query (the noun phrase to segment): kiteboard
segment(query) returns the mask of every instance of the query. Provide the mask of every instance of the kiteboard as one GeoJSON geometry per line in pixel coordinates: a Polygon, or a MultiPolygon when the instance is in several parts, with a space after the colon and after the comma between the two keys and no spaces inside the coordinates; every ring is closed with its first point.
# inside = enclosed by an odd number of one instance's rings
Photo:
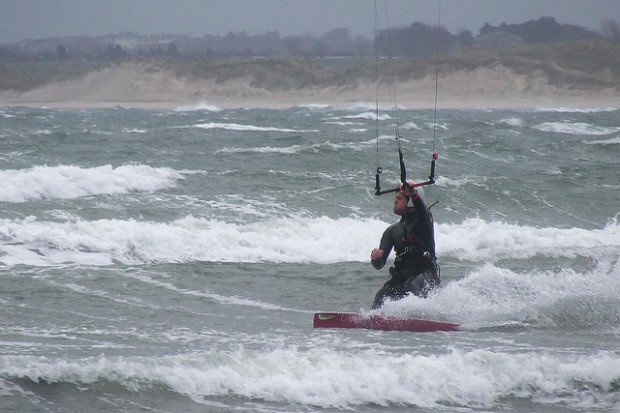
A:
{"type": "Polygon", "coordinates": [[[378,315],[365,315],[357,313],[345,312],[320,312],[314,314],[313,327],[320,328],[368,329],[390,331],[426,332],[447,331],[459,331],[459,325],[454,323],[432,320],[402,317],[378,315]]]}

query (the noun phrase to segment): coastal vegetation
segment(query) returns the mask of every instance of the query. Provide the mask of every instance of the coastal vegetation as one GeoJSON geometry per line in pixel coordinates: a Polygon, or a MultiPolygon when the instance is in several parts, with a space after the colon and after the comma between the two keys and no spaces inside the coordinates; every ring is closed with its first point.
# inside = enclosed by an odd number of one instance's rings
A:
{"type": "MultiPolygon", "coordinates": [[[[68,61],[46,60],[0,61],[0,91],[24,92],[51,83],[81,78],[90,73],[129,64],[138,64],[146,73],[167,72],[179,78],[190,80],[211,80],[218,84],[244,79],[252,88],[283,91],[308,88],[341,87],[355,87],[361,83],[374,82],[378,66],[380,80],[386,81],[390,75],[400,81],[415,80],[434,75],[436,61],[434,57],[419,59],[402,58],[389,60],[389,64],[377,65],[373,58],[276,58],[234,57],[178,59],[167,57],[137,56],[119,62],[97,61],[68,61]]],[[[600,39],[547,43],[526,44],[509,48],[457,50],[439,55],[440,77],[460,72],[469,72],[479,69],[494,69],[501,67],[519,75],[544,77],[548,83],[558,87],[573,89],[620,89],[620,43],[600,39]]]]}

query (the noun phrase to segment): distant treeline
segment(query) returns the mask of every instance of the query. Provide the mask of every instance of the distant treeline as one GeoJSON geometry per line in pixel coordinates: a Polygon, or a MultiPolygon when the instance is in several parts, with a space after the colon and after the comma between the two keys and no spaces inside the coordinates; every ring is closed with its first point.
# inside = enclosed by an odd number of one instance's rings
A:
{"type": "Polygon", "coordinates": [[[608,19],[601,22],[601,32],[593,31],[578,26],[558,23],[553,17],[543,17],[539,19],[518,24],[484,25],[475,36],[470,30],[454,34],[444,29],[417,22],[405,27],[397,27],[380,31],[373,40],[360,36],[352,36],[351,31],[345,28],[334,29],[320,36],[306,35],[281,37],[277,31],[251,36],[244,32],[194,37],[187,35],[140,35],[133,33],[110,34],[103,36],[74,36],[23,41],[15,44],[0,45],[0,60],[11,61],[26,59],[112,61],[120,61],[128,57],[143,56],[184,58],[225,57],[264,57],[275,58],[296,57],[313,58],[336,57],[371,58],[378,54],[389,57],[425,58],[438,52],[450,52],[465,49],[505,48],[522,44],[597,39],[620,41],[620,25],[616,20],[608,19]]]}

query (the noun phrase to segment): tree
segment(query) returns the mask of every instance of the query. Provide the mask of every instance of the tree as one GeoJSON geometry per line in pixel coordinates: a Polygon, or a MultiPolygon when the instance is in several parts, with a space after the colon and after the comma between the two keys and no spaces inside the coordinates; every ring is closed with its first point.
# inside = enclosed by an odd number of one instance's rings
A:
{"type": "Polygon", "coordinates": [[[56,58],[59,60],[66,60],[68,57],[65,46],[63,44],[59,44],[56,50],[56,58]]]}
{"type": "Polygon", "coordinates": [[[329,55],[337,55],[341,56],[354,54],[354,43],[350,33],[350,29],[344,28],[336,28],[338,29],[333,29],[326,33],[321,38],[321,40],[324,44],[329,55]]]}
{"type": "Polygon", "coordinates": [[[560,24],[552,17],[547,16],[536,20],[532,20],[518,24],[509,24],[503,23],[496,27],[486,23],[480,30],[480,35],[483,35],[495,32],[507,32],[520,38],[529,43],[551,42],[593,38],[601,37],[599,34],[578,26],[566,24],[560,24]]]}
{"type": "Polygon", "coordinates": [[[118,62],[123,59],[126,55],[126,53],[121,46],[117,44],[117,45],[113,46],[112,44],[108,44],[108,45],[104,54],[104,57],[109,60],[116,62],[118,62]]]}
{"type": "Polygon", "coordinates": [[[612,19],[604,19],[601,23],[603,35],[615,41],[620,41],[620,24],[616,20],[612,19]]]}
{"type": "Polygon", "coordinates": [[[457,37],[458,46],[461,48],[471,48],[473,45],[473,36],[472,32],[468,30],[463,30],[465,31],[460,32],[457,37]]]}
{"type": "Polygon", "coordinates": [[[490,25],[488,22],[484,24],[484,25],[479,31],[479,35],[483,35],[488,34],[497,30],[494,26],[490,25]]]}
{"type": "Polygon", "coordinates": [[[439,49],[445,51],[453,49],[456,37],[443,28],[439,28],[418,22],[414,22],[408,27],[402,27],[389,29],[381,32],[377,35],[377,44],[380,52],[385,56],[390,56],[394,57],[398,56],[422,58],[431,56],[437,53],[437,43],[439,39],[439,49]]]}
{"type": "Polygon", "coordinates": [[[172,43],[168,46],[166,53],[169,56],[173,57],[178,56],[179,53],[176,44],[172,43]]]}

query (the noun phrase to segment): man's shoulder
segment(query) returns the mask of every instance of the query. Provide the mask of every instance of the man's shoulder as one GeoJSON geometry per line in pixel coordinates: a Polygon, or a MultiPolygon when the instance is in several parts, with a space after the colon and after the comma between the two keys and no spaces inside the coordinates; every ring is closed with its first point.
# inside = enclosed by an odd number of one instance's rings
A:
{"type": "Polygon", "coordinates": [[[389,226],[387,228],[385,232],[392,232],[399,229],[403,226],[403,222],[404,221],[400,220],[396,222],[395,222],[389,226]]]}

